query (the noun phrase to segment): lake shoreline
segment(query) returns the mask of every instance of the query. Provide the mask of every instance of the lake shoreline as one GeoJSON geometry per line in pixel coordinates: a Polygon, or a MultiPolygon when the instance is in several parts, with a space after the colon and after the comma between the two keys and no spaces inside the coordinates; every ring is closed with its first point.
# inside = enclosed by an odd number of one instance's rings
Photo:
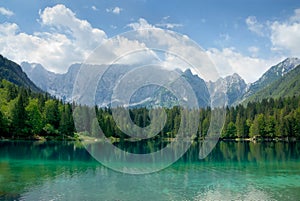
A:
{"type": "MultiPolygon", "coordinates": [[[[35,135],[31,137],[27,137],[21,138],[23,137],[13,138],[3,138],[5,137],[0,138],[0,141],[39,141],[44,142],[51,141],[55,142],[58,141],[75,141],[96,142],[107,141],[107,140],[113,143],[116,142],[125,141],[123,142],[142,141],[137,139],[132,140],[131,138],[125,139],[111,137],[106,139],[91,137],[90,136],[76,135],[74,137],[66,136],[60,136],[56,137],[52,136],[43,136],[35,135]]],[[[255,136],[251,138],[221,138],[221,137],[217,139],[218,141],[229,142],[295,142],[300,141],[300,140],[295,137],[283,137],[279,138],[279,137],[272,138],[268,137],[255,136]]],[[[181,140],[196,142],[202,142],[206,140],[217,140],[212,138],[211,139],[207,138],[200,138],[198,139],[183,139],[181,140]]],[[[156,138],[152,141],[172,142],[176,140],[176,138],[156,138]]]]}

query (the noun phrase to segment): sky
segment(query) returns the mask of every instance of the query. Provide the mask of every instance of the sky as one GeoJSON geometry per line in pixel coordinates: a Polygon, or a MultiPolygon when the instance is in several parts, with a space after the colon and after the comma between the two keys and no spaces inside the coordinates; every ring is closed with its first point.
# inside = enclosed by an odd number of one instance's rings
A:
{"type": "Polygon", "coordinates": [[[82,0],[71,1],[47,0],[38,1],[34,0],[0,0],[0,54],[19,63],[25,61],[42,64],[48,70],[59,73],[65,73],[71,64],[83,62],[93,50],[106,40],[119,34],[135,29],[151,27],[171,30],[187,36],[201,46],[215,64],[220,75],[226,76],[237,72],[247,83],[255,81],[269,68],[287,57],[300,57],[300,1],[292,0],[218,0],[196,0],[192,1],[168,0],[161,1],[155,0],[82,0]]]}

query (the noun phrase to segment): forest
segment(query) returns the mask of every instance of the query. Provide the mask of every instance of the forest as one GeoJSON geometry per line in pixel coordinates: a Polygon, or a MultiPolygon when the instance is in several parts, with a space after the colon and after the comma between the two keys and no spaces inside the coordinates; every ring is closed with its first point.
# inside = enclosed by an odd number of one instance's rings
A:
{"type": "MultiPolygon", "coordinates": [[[[73,111],[75,104],[67,103],[50,96],[49,94],[32,92],[31,90],[19,87],[3,79],[0,83],[0,137],[7,139],[39,139],[43,138],[47,140],[74,140],[76,136],[76,131],[73,118],[73,111]]],[[[300,139],[300,96],[274,99],[273,98],[265,99],[260,102],[250,102],[245,105],[241,104],[234,107],[227,107],[225,123],[221,135],[221,139],[250,138],[258,136],[267,139],[282,138],[291,137],[300,139]]],[[[114,121],[111,108],[105,108],[82,106],[78,106],[83,110],[90,111],[95,109],[97,119],[88,120],[88,125],[85,125],[86,132],[81,134],[88,135],[97,138],[100,132],[99,125],[103,132],[108,137],[124,139],[130,138],[120,130],[114,121]]],[[[182,121],[181,118],[185,110],[177,106],[170,108],[163,108],[167,115],[166,123],[161,131],[154,139],[175,138],[182,121]]],[[[211,108],[207,107],[193,112],[198,112],[198,131],[193,135],[197,140],[205,137],[210,125],[211,108]]],[[[135,124],[141,127],[145,127],[151,123],[149,115],[149,109],[145,108],[131,108],[129,111],[130,117],[135,124]]]]}

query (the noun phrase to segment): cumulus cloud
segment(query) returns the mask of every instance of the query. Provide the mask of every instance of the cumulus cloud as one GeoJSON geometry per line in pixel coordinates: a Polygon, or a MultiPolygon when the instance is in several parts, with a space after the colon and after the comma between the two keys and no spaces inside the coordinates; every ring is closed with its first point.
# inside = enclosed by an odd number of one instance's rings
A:
{"type": "MultiPolygon", "coordinates": [[[[21,31],[17,24],[13,23],[6,23],[0,24],[0,53],[9,58],[18,62],[26,61],[40,63],[50,70],[57,72],[65,72],[70,64],[77,62],[83,62],[95,48],[101,44],[107,43],[105,46],[106,50],[101,51],[104,59],[117,57],[115,55],[126,54],[135,49],[144,49],[144,51],[140,52],[138,57],[128,55],[118,61],[127,64],[141,61],[160,60],[162,52],[158,55],[150,49],[158,46],[167,51],[163,56],[164,61],[163,65],[167,67],[177,66],[183,69],[188,67],[185,62],[181,62],[185,59],[194,65],[205,66],[210,62],[206,59],[202,59],[200,63],[198,57],[205,58],[205,54],[214,62],[221,76],[225,76],[235,72],[239,74],[248,82],[253,82],[267,70],[267,69],[284,58],[279,58],[261,59],[244,55],[233,48],[211,49],[199,53],[196,47],[188,43],[188,36],[182,36],[179,38],[175,35],[169,34],[165,34],[164,30],[154,25],[150,24],[146,20],[142,18],[127,25],[131,29],[138,30],[138,34],[128,38],[122,37],[116,37],[112,40],[108,40],[104,31],[100,29],[92,27],[90,23],[85,20],[79,19],[73,11],[63,5],[57,5],[52,7],[48,7],[40,11],[39,16],[40,16],[39,23],[51,31],[45,32],[36,32],[32,34],[28,34],[21,31]],[[147,35],[153,41],[137,40],[142,37],[147,40],[147,35]],[[154,29],[157,31],[152,32],[148,29],[154,29]],[[173,53],[180,53],[180,55],[172,54],[173,53]]],[[[299,52],[299,47],[295,44],[300,44],[299,39],[299,31],[300,11],[296,10],[294,15],[287,22],[280,22],[276,21],[270,24],[272,43],[274,48],[283,49],[295,52],[299,52]],[[290,31],[284,31],[285,28],[290,31]]],[[[259,49],[253,46],[248,49],[253,56],[258,53],[259,49]]],[[[255,19],[249,20],[249,24],[259,24],[255,19]]],[[[207,74],[212,74],[215,72],[204,72],[207,74]]],[[[168,29],[167,32],[173,32],[168,29]]]]}
{"type": "Polygon", "coordinates": [[[290,17],[290,21],[293,22],[300,22],[300,8],[294,10],[294,15],[290,17]]]}
{"type": "Polygon", "coordinates": [[[48,7],[41,11],[39,20],[42,25],[50,28],[51,32],[36,32],[32,34],[21,32],[17,24],[9,23],[0,24],[0,52],[7,57],[19,63],[25,61],[40,63],[49,70],[57,72],[65,72],[71,63],[79,62],[83,62],[92,50],[105,41],[107,37],[104,31],[92,27],[87,21],[78,19],[75,14],[68,8],[60,4],[53,7],[48,7]]]}
{"type": "Polygon", "coordinates": [[[18,25],[14,23],[3,23],[5,24],[0,24],[0,35],[4,37],[7,36],[14,35],[19,29],[18,25]]]}
{"type": "Polygon", "coordinates": [[[0,14],[6,16],[6,17],[10,17],[11,16],[15,14],[10,10],[3,7],[0,7],[0,14]]]}
{"type": "Polygon", "coordinates": [[[272,49],[276,51],[287,51],[289,55],[294,56],[298,56],[299,58],[300,52],[300,9],[296,9],[293,16],[291,16],[289,20],[283,22],[277,21],[275,21],[270,24],[271,34],[270,39],[272,43],[273,47],[272,49]]]}
{"type": "Polygon", "coordinates": [[[108,8],[107,7],[106,12],[116,14],[116,15],[120,14],[123,9],[119,7],[115,7],[113,8],[108,8]]]}
{"type": "Polygon", "coordinates": [[[133,30],[146,29],[154,28],[156,27],[152,25],[147,22],[148,21],[143,18],[141,18],[137,21],[139,22],[134,22],[127,25],[127,27],[129,27],[133,29],[133,30]]]}
{"type": "Polygon", "coordinates": [[[264,36],[264,32],[263,30],[264,26],[260,23],[257,20],[255,16],[251,16],[247,17],[245,21],[247,26],[250,31],[255,33],[260,36],[264,36]]]}
{"type": "Polygon", "coordinates": [[[212,64],[204,50],[199,47],[196,43],[190,40],[188,36],[184,35],[180,35],[170,30],[165,30],[156,26],[149,24],[145,19],[141,18],[137,22],[127,25],[134,30],[138,30],[135,36],[136,39],[142,38],[146,46],[151,49],[159,50],[158,54],[161,59],[160,65],[164,66],[165,68],[172,69],[178,68],[182,70],[189,68],[195,73],[205,80],[214,80],[218,79],[216,70],[214,68],[210,68],[212,64]]]}
{"type": "Polygon", "coordinates": [[[94,28],[85,20],[81,20],[76,17],[74,12],[64,6],[60,4],[53,7],[47,7],[44,11],[40,13],[41,23],[50,27],[55,28],[59,31],[67,32],[71,32],[71,34],[74,38],[75,45],[76,45],[80,48],[89,49],[95,47],[95,43],[99,44],[107,37],[104,31],[100,30],[101,29],[94,28]]]}
{"type": "MultiPolygon", "coordinates": [[[[270,42],[272,45],[271,50],[282,55],[289,56],[294,56],[299,57],[300,53],[300,9],[295,9],[292,16],[285,20],[280,20],[270,21],[259,23],[255,16],[249,16],[245,21],[247,25],[249,30],[255,33],[260,36],[263,36],[270,40],[270,42]]],[[[257,51],[252,48],[248,51],[253,53],[257,51]]]]}
{"type": "Polygon", "coordinates": [[[226,48],[220,49],[212,48],[201,52],[198,47],[188,43],[189,39],[186,35],[181,38],[178,38],[172,35],[165,34],[162,29],[157,29],[157,27],[148,23],[145,19],[141,18],[137,22],[127,25],[134,30],[140,30],[139,34],[146,38],[149,31],[146,29],[156,29],[156,32],[151,33],[151,37],[156,38],[153,42],[153,46],[151,43],[146,43],[147,48],[148,47],[160,46],[165,52],[163,65],[168,68],[171,69],[175,67],[183,70],[186,68],[194,68],[199,69],[199,72],[195,72],[201,77],[206,80],[214,80],[218,75],[222,77],[236,73],[240,75],[248,82],[254,82],[271,66],[282,60],[284,58],[275,58],[263,59],[255,57],[258,53],[260,51],[258,47],[254,46],[249,47],[248,51],[253,55],[249,56],[240,53],[234,48],[226,48]],[[218,74],[211,68],[206,67],[210,65],[210,61],[214,64],[217,70],[218,74]],[[187,65],[186,61],[193,65],[191,66],[187,65]],[[171,53],[179,53],[179,55],[173,54],[171,53]]]}
{"type": "Polygon", "coordinates": [[[218,70],[219,74],[223,77],[234,73],[238,73],[247,82],[252,82],[256,81],[258,77],[259,77],[271,66],[277,63],[284,58],[279,58],[263,59],[246,56],[238,52],[233,48],[225,48],[220,50],[213,48],[206,51],[218,70]]]}

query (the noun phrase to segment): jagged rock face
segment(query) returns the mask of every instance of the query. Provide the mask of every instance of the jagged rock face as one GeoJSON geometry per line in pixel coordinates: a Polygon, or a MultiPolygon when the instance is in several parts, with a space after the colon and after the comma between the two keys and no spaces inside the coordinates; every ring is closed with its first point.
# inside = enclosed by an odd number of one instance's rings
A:
{"type": "Polygon", "coordinates": [[[80,67],[80,64],[77,64],[71,65],[67,73],[63,74],[57,74],[46,70],[41,64],[22,62],[21,66],[30,79],[39,87],[43,90],[51,94],[52,95],[64,100],[65,101],[70,101],[73,88],[73,85],[80,67]]]}
{"type": "MultiPolygon", "coordinates": [[[[75,64],[70,67],[67,73],[63,74],[57,74],[48,71],[39,64],[31,64],[23,62],[22,66],[28,75],[39,87],[53,95],[66,101],[71,101],[72,99],[73,86],[77,75],[80,69],[80,64],[75,64]]],[[[164,88],[153,85],[144,87],[139,90],[132,96],[130,105],[135,106],[141,106],[139,107],[156,105],[168,107],[171,107],[178,104],[177,98],[169,91],[164,88]]],[[[122,65],[117,65],[110,68],[105,74],[99,83],[96,94],[95,100],[98,105],[104,107],[110,105],[113,88],[119,79],[128,71],[133,70],[131,66],[122,65]]],[[[207,107],[210,103],[209,93],[204,80],[195,75],[194,76],[189,69],[183,72],[176,70],[182,75],[180,76],[189,83],[197,98],[199,107],[207,107]]]]}
{"type": "MultiPolygon", "coordinates": [[[[260,78],[255,82],[251,84],[248,84],[236,73],[227,77],[218,79],[216,82],[206,82],[197,75],[193,75],[189,69],[183,72],[177,69],[177,72],[188,82],[195,93],[200,107],[211,106],[211,100],[221,100],[223,91],[227,97],[227,105],[231,106],[240,103],[249,97],[265,88],[288,73],[300,64],[300,59],[296,58],[287,58],[287,59],[272,67],[260,78]]],[[[63,74],[57,74],[46,70],[39,64],[22,63],[22,67],[29,77],[37,86],[53,95],[66,101],[71,101],[72,99],[73,85],[76,78],[77,74],[80,69],[80,64],[71,65],[67,73],[63,74]]],[[[137,91],[132,97],[130,105],[135,106],[156,105],[160,102],[162,102],[161,106],[171,107],[178,104],[178,101],[175,96],[165,89],[157,86],[147,86],[137,91]]],[[[106,72],[105,76],[99,83],[97,90],[95,99],[98,105],[103,106],[109,106],[111,99],[113,88],[118,80],[125,74],[133,68],[132,66],[120,65],[116,65],[106,72]]]]}
{"type": "MultiPolygon", "coordinates": [[[[223,92],[226,93],[227,103],[229,106],[234,104],[237,100],[243,96],[246,91],[248,86],[246,83],[238,74],[234,73],[233,75],[228,76],[224,78],[220,78],[215,82],[211,82],[211,81],[207,83],[209,90],[211,94],[215,94],[216,96],[221,95],[223,92]]],[[[217,97],[213,98],[217,99],[217,97]]]]}

